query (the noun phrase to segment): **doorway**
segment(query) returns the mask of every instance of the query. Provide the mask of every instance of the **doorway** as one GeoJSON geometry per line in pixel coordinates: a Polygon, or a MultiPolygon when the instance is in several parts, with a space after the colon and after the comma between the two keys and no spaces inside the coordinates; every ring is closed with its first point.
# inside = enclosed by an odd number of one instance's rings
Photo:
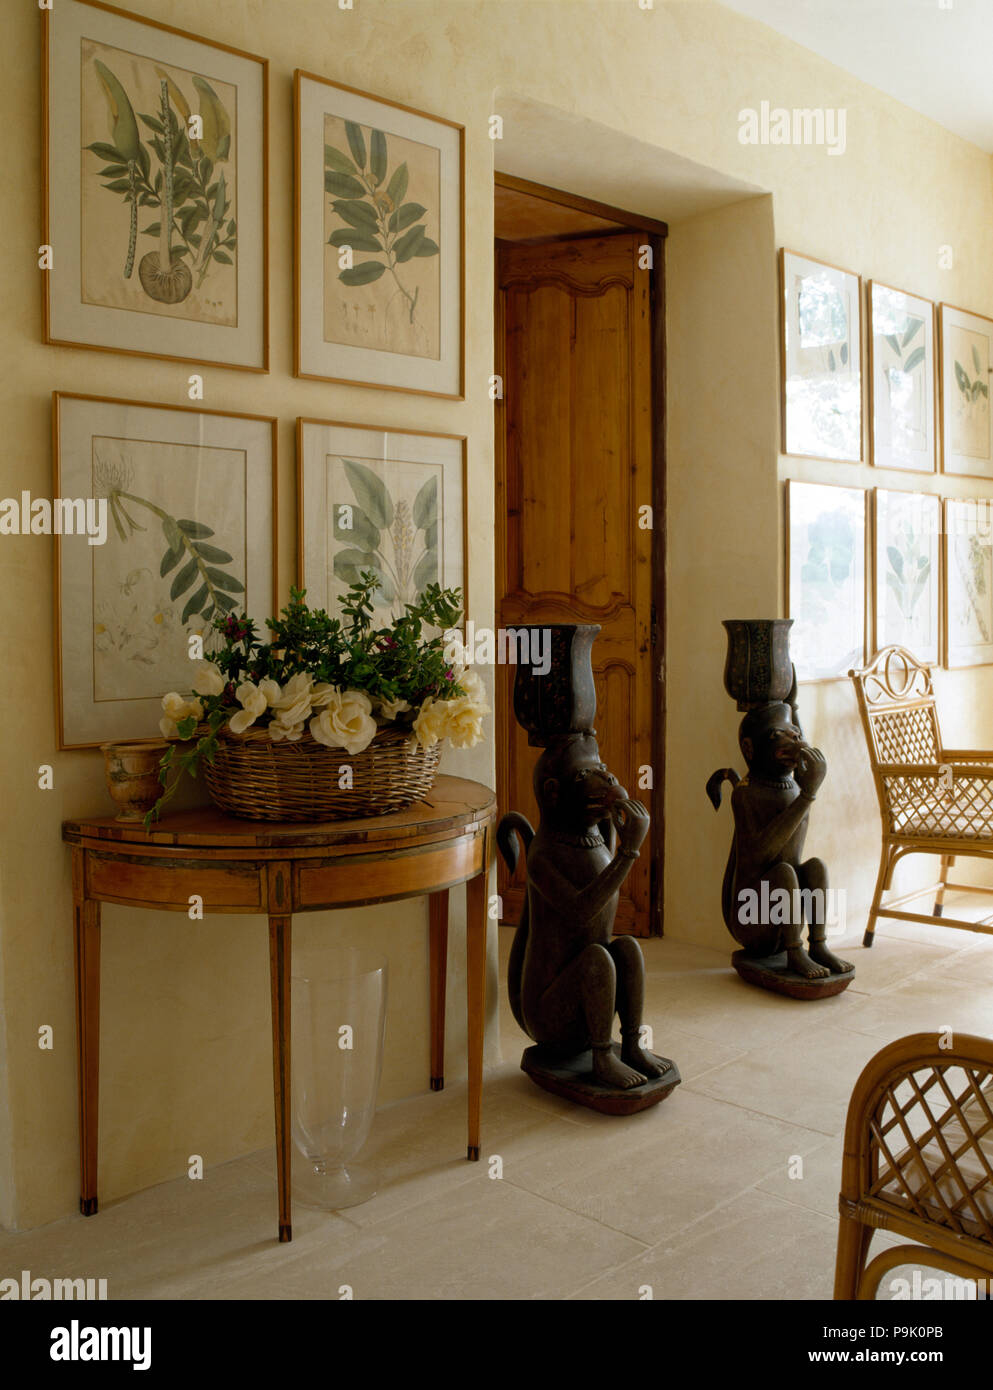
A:
{"type": "MultiPolygon", "coordinates": [[[[496,371],[503,388],[496,401],[496,627],[555,622],[596,623],[601,629],[593,648],[598,740],[603,759],[631,794],[649,806],[651,833],[620,894],[615,931],[642,936],[662,934],[664,814],[664,518],[664,224],[498,172],[495,193],[496,289],[496,371]]],[[[518,810],[537,823],[531,777],[538,754],[514,720],[512,708],[513,666],[500,666],[496,677],[497,793],[501,811],[518,810]]],[[[501,861],[497,869],[503,921],[519,921],[524,892],[523,865],[512,878],[501,861]]]]}

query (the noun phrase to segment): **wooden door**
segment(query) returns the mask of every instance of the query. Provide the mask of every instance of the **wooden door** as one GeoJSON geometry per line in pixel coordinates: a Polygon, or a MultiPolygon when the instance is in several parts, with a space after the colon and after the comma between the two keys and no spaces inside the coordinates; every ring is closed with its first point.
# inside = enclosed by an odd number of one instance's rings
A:
{"type": "MultiPolygon", "coordinates": [[[[652,504],[652,284],[644,259],[645,234],[625,234],[497,246],[497,370],[503,381],[503,398],[496,403],[497,625],[550,622],[597,623],[602,627],[593,648],[599,747],[608,766],[629,792],[651,807],[653,705],[661,703],[653,677],[652,532],[645,509],[652,504]]],[[[530,747],[512,712],[513,665],[497,671],[497,788],[500,813],[516,809],[538,823],[531,777],[540,750],[530,747]]],[[[657,837],[655,825],[621,892],[615,930],[642,935],[651,932],[651,863],[657,837]]],[[[523,871],[511,881],[501,860],[499,885],[505,922],[517,922],[523,900],[523,871]]]]}

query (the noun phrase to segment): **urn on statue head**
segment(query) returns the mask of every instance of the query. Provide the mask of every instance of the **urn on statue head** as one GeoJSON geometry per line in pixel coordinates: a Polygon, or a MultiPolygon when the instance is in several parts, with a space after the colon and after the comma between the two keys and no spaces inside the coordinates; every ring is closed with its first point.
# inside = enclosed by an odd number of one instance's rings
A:
{"type": "Polygon", "coordinates": [[[528,734],[530,746],[545,747],[550,740],[572,733],[592,732],[596,709],[596,696],[592,664],[592,646],[601,626],[594,624],[534,624],[513,626],[512,632],[526,635],[526,643],[518,637],[518,659],[513,696],[514,716],[528,734]]]}
{"type": "Polygon", "coordinates": [[[774,702],[792,703],[789,697],[793,693],[795,674],[789,651],[789,633],[794,619],[758,619],[754,620],[723,620],[728,636],[728,647],[724,673],[725,690],[736,702],[739,711],[747,711],[759,705],[774,702]]]}

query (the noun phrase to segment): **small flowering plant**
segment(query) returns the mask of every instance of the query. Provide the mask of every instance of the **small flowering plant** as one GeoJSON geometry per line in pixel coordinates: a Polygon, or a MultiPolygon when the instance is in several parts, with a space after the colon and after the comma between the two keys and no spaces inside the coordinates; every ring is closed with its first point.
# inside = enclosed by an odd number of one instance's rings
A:
{"type": "Polygon", "coordinates": [[[317,742],[355,754],[366,748],[382,726],[408,729],[413,742],[425,749],[446,738],[456,747],[472,747],[482,739],[482,716],[490,712],[479,675],[466,669],[466,654],[454,625],[461,611],[461,593],[432,584],[388,628],[372,628],[373,597],[381,579],[364,571],[341,603],[346,622],[307,608],[304,590],[291,589],[291,601],[276,619],[267,619],[270,641],[261,641],[250,618],[229,613],[212,621],[225,643],[212,660],[197,663],[190,697],[172,691],[162,698],[161,734],[193,745],[183,750],[175,743],[162,758],[160,778],[166,790],[145,819],[146,829],[173,795],[184,773],[196,777],[201,758],[213,761],[221,734],[241,735],[251,728],[263,730],[272,741],[298,742],[308,733],[317,742]],[[441,629],[437,636],[423,637],[422,627],[441,629]]]}

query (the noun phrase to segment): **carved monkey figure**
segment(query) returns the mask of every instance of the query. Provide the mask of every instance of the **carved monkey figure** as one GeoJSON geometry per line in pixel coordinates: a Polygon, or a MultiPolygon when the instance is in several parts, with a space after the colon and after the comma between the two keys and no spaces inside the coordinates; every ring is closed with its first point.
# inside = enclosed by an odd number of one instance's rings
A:
{"type": "Polygon", "coordinates": [[[718,769],[707,782],[707,791],[716,809],[720,805],[722,781],[731,781],[734,836],[723,882],[722,907],[727,928],[750,956],[767,957],[786,951],[789,969],[810,980],[846,972],[854,968],[827,948],[824,906],[827,888],[827,868],[819,858],[803,859],[810,807],[827,772],[823,754],[805,743],[789,705],[773,702],[750,711],[742,721],[738,740],[749,771],[742,781],[732,769],[718,769]],[[779,910],[764,913],[768,920],[758,920],[755,903],[774,903],[779,910]],[[810,917],[808,950],[803,945],[804,907],[810,917]]]}
{"type": "Polygon", "coordinates": [[[527,896],[512,948],[508,972],[510,1002],[515,1018],[526,1033],[555,1056],[571,1056],[592,1048],[594,1076],[604,1085],[628,1089],[668,1070],[639,1046],[644,992],[644,963],[638,942],[629,935],[611,939],[619,892],[650,826],[648,813],[639,801],[632,799],[604,765],[595,739],[590,733],[571,733],[552,740],[539,759],[532,779],[540,814],[537,832],[519,812],[502,817],[496,840],[512,873],[520,857],[515,832],[525,844],[527,868],[527,896]],[[610,1048],[614,1013],[620,1016],[622,1044],[620,1061],[610,1048]],[[606,846],[612,830],[616,830],[616,854],[606,846]]]}

